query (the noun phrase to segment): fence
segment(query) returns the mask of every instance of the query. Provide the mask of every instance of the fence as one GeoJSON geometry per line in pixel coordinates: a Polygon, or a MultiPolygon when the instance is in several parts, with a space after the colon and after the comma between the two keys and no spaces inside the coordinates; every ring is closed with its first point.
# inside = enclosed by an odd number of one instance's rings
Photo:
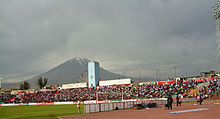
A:
{"type": "MultiPolygon", "coordinates": [[[[109,111],[114,110],[117,106],[119,110],[120,109],[128,109],[134,107],[135,104],[146,103],[156,103],[157,105],[160,104],[166,104],[167,102],[167,100],[162,98],[160,99],[136,99],[132,101],[127,100],[121,101],[105,101],[110,103],[101,103],[85,104],[84,107],[84,112],[87,113],[100,112],[105,111],[109,111]]],[[[187,102],[194,101],[197,99],[193,98],[185,98],[180,100],[183,102],[187,102]]],[[[176,99],[174,99],[174,102],[176,102],[176,99]]]]}

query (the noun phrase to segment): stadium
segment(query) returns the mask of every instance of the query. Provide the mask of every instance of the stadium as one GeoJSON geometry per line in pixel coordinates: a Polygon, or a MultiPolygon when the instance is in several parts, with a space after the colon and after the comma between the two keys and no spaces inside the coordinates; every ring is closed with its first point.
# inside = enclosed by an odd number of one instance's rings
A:
{"type": "Polygon", "coordinates": [[[212,72],[207,73],[201,77],[194,77],[182,78],[170,79],[167,81],[158,81],[150,82],[134,83],[131,78],[123,79],[118,79],[102,81],[99,81],[99,66],[98,62],[90,62],[88,65],[88,71],[92,71],[88,73],[88,82],[77,83],[73,84],[64,84],[56,89],[27,90],[22,90],[14,91],[9,94],[2,93],[0,98],[1,114],[3,118],[14,118],[14,116],[17,118],[54,118],[73,114],[77,115],[81,113],[81,115],[90,115],[90,113],[108,111],[118,110],[122,110],[127,111],[133,108],[141,109],[139,105],[148,105],[148,107],[142,107],[149,109],[149,105],[156,104],[151,107],[157,107],[161,109],[161,106],[167,104],[167,99],[168,95],[172,95],[173,101],[175,103],[177,103],[177,96],[179,96],[183,106],[185,102],[195,102],[197,97],[201,95],[204,100],[207,100],[219,99],[220,87],[219,81],[220,77],[212,72]],[[15,111],[15,115],[8,115],[8,113],[13,110],[15,111]],[[78,103],[80,103],[80,108],[76,108],[78,103]],[[40,117],[39,113],[43,113],[40,117]],[[45,110],[42,112],[39,110],[45,110]],[[21,117],[17,116],[21,114],[21,117]],[[25,113],[27,110],[28,114],[25,113]],[[54,110],[55,112],[51,111],[54,110]]]}
{"type": "MultiPolygon", "coordinates": [[[[40,8],[40,12],[46,6],[53,9],[51,14],[44,12],[49,19],[37,20],[41,15],[35,16],[28,29],[22,29],[22,16],[2,20],[11,26],[4,31],[0,27],[0,34],[5,40],[8,36],[11,44],[15,44],[16,50],[24,53],[26,49],[19,50],[25,44],[32,44],[33,41],[23,43],[27,39],[38,39],[33,43],[37,50],[33,51],[21,56],[14,51],[10,49],[8,53],[4,52],[8,45],[0,44],[1,51],[0,68],[7,73],[6,65],[19,63],[19,66],[9,66],[19,70],[14,70],[14,72],[29,72],[27,67],[32,67],[38,64],[44,64],[35,55],[44,56],[49,61],[58,59],[58,54],[62,57],[69,57],[63,54],[74,55],[87,55],[96,59],[100,53],[104,52],[103,57],[111,51],[104,59],[112,58],[109,64],[132,57],[130,60],[119,62],[124,64],[114,67],[122,70],[131,71],[143,70],[146,75],[156,71],[156,80],[150,81],[146,81],[134,80],[133,76],[119,78],[113,78],[106,80],[100,72],[105,71],[106,75],[119,75],[100,68],[99,62],[79,58],[79,61],[72,59],[54,68],[53,72],[48,71],[53,77],[58,79],[51,83],[52,85],[47,85],[47,78],[39,78],[38,83],[40,88],[35,88],[29,89],[30,85],[22,79],[25,83],[20,85],[22,89],[13,89],[7,90],[2,88],[2,77],[0,74],[0,119],[131,119],[135,118],[140,119],[184,119],[182,118],[191,119],[220,119],[220,32],[220,0],[217,2],[216,6],[212,8],[213,16],[216,22],[217,50],[217,65],[213,64],[214,58],[208,56],[215,54],[204,50],[203,52],[195,46],[201,42],[205,43],[199,47],[209,47],[208,43],[201,40],[196,42],[194,47],[192,39],[200,39],[199,35],[205,34],[204,31],[199,33],[195,32],[200,28],[195,26],[205,26],[201,19],[195,21],[199,24],[194,25],[194,22],[188,24],[189,20],[184,19],[184,15],[174,1],[170,6],[178,10],[171,9],[171,16],[173,17],[165,17],[164,13],[170,10],[170,8],[163,5],[172,3],[167,0],[155,2],[150,1],[146,2],[135,3],[134,8],[130,11],[132,2],[123,3],[126,7],[121,10],[117,8],[117,4],[103,3],[99,1],[97,5],[91,2],[87,6],[82,2],[79,6],[80,10],[76,9],[69,9],[76,3],[50,2],[39,1],[40,7],[31,3],[27,4],[35,9],[40,8]],[[186,66],[190,73],[196,69],[193,65],[200,67],[204,66],[208,72],[202,72],[199,68],[196,76],[190,75],[176,76],[176,67],[182,65],[186,66]],[[155,5],[152,9],[157,12],[150,12],[152,19],[144,15],[149,9],[144,9],[147,2],[155,5]],[[161,72],[161,76],[166,77],[166,73],[169,74],[174,66],[175,72],[170,79],[169,75],[161,81],[158,75],[159,69],[163,69],[164,73],[161,72]],[[16,18],[19,25],[18,32],[5,32],[8,30],[15,29],[17,25],[7,22],[16,18]],[[5,54],[22,57],[25,63],[18,62],[12,63],[17,57],[4,57],[5,54]],[[58,38],[57,45],[54,41],[44,42],[38,46],[36,44],[40,43],[40,39],[52,39],[58,38]],[[35,33],[38,26],[37,21],[42,21],[42,27],[38,30],[46,33],[35,33]],[[175,16],[178,23],[166,24],[165,20],[170,22],[175,16]],[[184,27],[191,25],[198,29],[189,30],[189,26],[185,32],[184,27]],[[120,57],[125,55],[122,59],[114,60],[114,53],[120,57]],[[156,39],[155,42],[142,42],[147,39],[156,39]],[[73,74],[73,70],[79,74],[79,81],[75,82],[78,75],[73,74]],[[184,45],[185,39],[189,47],[177,47],[184,45]],[[107,17],[109,15],[113,15],[117,20],[107,17]],[[144,27],[150,28],[147,35],[144,27]],[[170,31],[166,29],[166,25],[172,27],[170,31]],[[144,14],[139,14],[139,6],[144,14]],[[184,28],[179,28],[178,24],[183,24],[184,28]],[[159,39],[167,39],[168,44],[159,39]],[[192,54],[190,54],[189,48],[193,47],[192,54]],[[74,78],[74,82],[70,83],[69,79],[74,78]],[[176,47],[177,52],[173,52],[173,47],[176,47]],[[87,53],[81,52],[77,49],[82,49],[87,53]],[[66,82],[60,85],[56,85],[62,81],[66,82]],[[53,4],[60,9],[55,10],[53,4]],[[91,39],[99,39],[90,41],[83,39],[91,39]],[[103,43],[100,39],[108,39],[103,43]],[[159,57],[165,54],[166,51],[168,56],[159,57]],[[131,59],[139,58],[139,62],[131,59]],[[91,3],[93,9],[88,9],[91,3]],[[74,18],[76,24],[71,24],[74,18]],[[212,68],[214,70],[207,70],[207,67],[212,68]],[[72,27],[76,27],[81,30],[73,29],[72,27]],[[51,54],[42,54],[50,51],[51,54]],[[61,14],[68,15],[63,18],[61,14]],[[147,60],[153,60],[154,62],[147,62],[147,60]],[[64,67],[68,70],[58,69],[64,67]],[[177,18],[180,13],[182,18],[177,18]],[[159,40],[164,45],[159,45],[159,40]],[[152,54],[149,59],[147,54],[152,54]],[[173,42],[179,38],[179,42],[173,42]],[[129,43],[135,38],[135,42],[129,43]],[[152,47],[150,50],[144,47],[152,47]],[[161,4],[163,9],[158,8],[161,4]],[[203,56],[196,55],[198,52],[203,56]],[[77,16],[72,19],[73,14],[77,16]],[[77,67],[74,70],[71,66],[77,67]],[[187,20],[187,25],[183,23],[187,20]],[[132,26],[138,22],[137,26],[132,26]],[[155,24],[152,28],[150,24],[155,24]],[[22,41],[22,45],[17,45],[22,41]],[[137,47],[137,51],[132,51],[137,47]],[[116,20],[121,21],[117,24],[116,20]],[[113,44],[109,43],[112,39],[113,44]],[[154,67],[150,70],[145,69],[154,67]],[[106,7],[112,9],[103,9],[106,7]],[[65,53],[75,51],[74,53],[65,53]],[[68,72],[62,74],[59,72],[68,72]],[[132,19],[130,22],[125,21],[132,19]],[[69,34],[61,34],[67,32],[69,34]],[[118,41],[122,38],[122,42],[118,41]],[[64,44],[61,48],[60,44],[64,44]],[[45,51],[48,47],[49,51],[45,51]],[[144,60],[145,54],[147,58],[144,60]],[[25,61],[24,57],[28,57],[25,61]],[[211,64],[215,66],[207,66],[211,64]],[[152,31],[156,32],[154,35],[152,31]],[[154,52],[155,49],[159,51],[154,52]],[[121,11],[122,13],[116,14],[121,11]],[[87,68],[86,72],[84,67],[87,68]],[[101,32],[107,30],[107,32],[101,32]],[[21,66],[25,64],[29,65],[21,66]],[[187,35],[194,34],[191,36],[187,35]],[[5,62],[12,61],[9,63],[5,62]],[[72,29],[72,31],[67,30],[72,29]],[[113,46],[118,45],[118,47],[113,46]]],[[[6,4],[1,10],[1,15],[7,18],[7,14],[15,15],[17,9],[10,11],[6,4]]],[[[16,0],[9,8],[11,9],[19,7],[20,3],[16,0]]],[[[26,13],[27,9],[22,4],[20,12],[29,15],[34,13],[26,13]]],[[[176,2],[183,6],[187,13],[189,9],[179,2],[176,2]]],[[[189,13],[197,17],[203,16],[196,13],[189,13]]],[[[179,72],[187,71],[182,68],[179,72]]],[[[0,24],[0,26],[8,26],[5,24],[0,24]]],[[[8,74],[14,74],[10,70],[8,74]]],[[[208,39],[214,38],[209,35],[208,39]]],[[[78,3],[74,7],[78,8],[78,3]]],[[[139,71],[139,80],[141,74],[139,71]]],[[[33,81],[35,77],[29,80],[33,81]]],[[[21,77],[28,74],[20,75],[21,77]]]]}

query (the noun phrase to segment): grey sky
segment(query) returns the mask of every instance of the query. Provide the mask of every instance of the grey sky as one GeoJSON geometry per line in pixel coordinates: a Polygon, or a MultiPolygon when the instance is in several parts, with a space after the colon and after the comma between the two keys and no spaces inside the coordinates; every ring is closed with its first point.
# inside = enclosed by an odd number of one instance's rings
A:
{"type": "Polygon", "coordinates": [[[83,57],[99,61],[102,67],[108,70],[115,72],[123,73],[127,75],[136,75],[139,70],[142,76],[150,76],[154,77],[157,70],[162,77],[173,76],[175,66],[179,75],[190,75],[198,73],[200,71],[206,71],[216,69],[216,42],[215,21],[212,15],[211,9],[215,4],[217,0],[0,0],[0,73],[3,74],[7,81],[5,82],[11,82],[25,79],[48,70],[74,57],[83,57]]]}

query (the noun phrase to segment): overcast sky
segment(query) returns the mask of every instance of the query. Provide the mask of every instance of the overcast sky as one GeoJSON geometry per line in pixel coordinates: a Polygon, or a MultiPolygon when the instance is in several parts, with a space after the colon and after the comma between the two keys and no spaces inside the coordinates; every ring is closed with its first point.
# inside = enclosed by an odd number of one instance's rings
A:
{"type": "Polygon", "coordinates": [[[176,68],[177,76],[197,74],[202,71],[216,70],[216,40],[215,21],[212,15],[211,9],[218,0],[0,0],[0,72],[5,79],[5,82],[13,82],[27,79],[33,76],[46,71],[74,57],[83,57],[100,62],[101,67],[114,72],[122,73],[126,75],[139,75],[138,71],[143,76],[150,76],[155,77],[155,72],[158,72],[161,77],[173,76],[176,68]]]}

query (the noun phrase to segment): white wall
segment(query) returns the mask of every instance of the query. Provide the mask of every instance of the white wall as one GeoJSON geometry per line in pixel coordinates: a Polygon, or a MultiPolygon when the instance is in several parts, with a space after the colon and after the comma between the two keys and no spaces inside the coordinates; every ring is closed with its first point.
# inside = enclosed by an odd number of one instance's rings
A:
{"type": "Polygon", "coordinates": [[[131,79],[129,78],[125,79],[121,79],[109,80],[103,81],[99,81],[99,86],[103,86],[114,85],[120,85],[127,84],[131,84],[131,79]]]}

